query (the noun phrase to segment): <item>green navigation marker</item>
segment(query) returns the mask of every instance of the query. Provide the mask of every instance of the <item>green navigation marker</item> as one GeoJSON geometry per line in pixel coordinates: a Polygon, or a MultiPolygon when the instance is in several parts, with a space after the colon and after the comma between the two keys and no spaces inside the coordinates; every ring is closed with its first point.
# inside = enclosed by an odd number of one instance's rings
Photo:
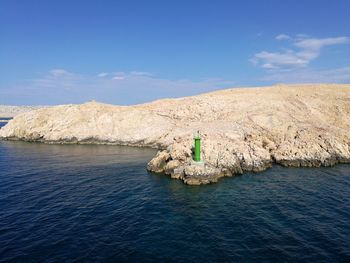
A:
{"type": "Polygon", "coordinates": [[[201,161],[201,158],[200,153],[201,155],[200,148],[201,140],[200,135],[198,130],[197,133],[194,137],[195,148],[194,157],[194,161],[199,162],[201,161]]]}

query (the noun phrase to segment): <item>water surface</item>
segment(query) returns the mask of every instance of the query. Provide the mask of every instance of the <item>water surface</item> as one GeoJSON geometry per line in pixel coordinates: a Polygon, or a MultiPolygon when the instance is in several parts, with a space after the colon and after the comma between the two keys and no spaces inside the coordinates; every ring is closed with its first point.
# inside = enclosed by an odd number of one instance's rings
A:
{"type": "Polygon", "coordinates": [[[148,174],[145,169],[146,164],[155,154],[155,150],[125,147],[96,145],[48,145],[36,143],[12,142],[0,142],[0,261],[27,262],[63,262],[67,261],[146,262],[154,261],[171,262],[201,262],[224,261],[247,262],[259,261],[290,262],[310,261],[321,262],[345,262],[350,260],[350,165],[341,165],[331,168],[309,169],[288,169],[276,166],[266,172],[222,179],[218,184],[203,186],[188,186],[177,180],[173,180],[164,175],[148,174]]]}
{"type": "Polygon", "coordinates": [[[8,122],[8,121],[12,119],[13,118],[4,118],[0,117],[0,129],[5,126],[8,122]]]}

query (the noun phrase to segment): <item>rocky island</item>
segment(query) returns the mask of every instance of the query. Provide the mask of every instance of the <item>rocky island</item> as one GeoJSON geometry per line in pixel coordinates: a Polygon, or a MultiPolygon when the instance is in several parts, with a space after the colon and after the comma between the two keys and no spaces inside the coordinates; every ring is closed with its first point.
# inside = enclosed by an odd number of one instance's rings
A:
{"type": "Polygon", "coordinates": [[[33,110],[18,115],[0,130],[0,138],[4,140],[20,140],[50,143],[111,144],[158,148],[159,152],[148,164],[147,169],[152,172],[169,174],[172,178],[182,179],[187,184],[197,185],[215,182],[221,177],[241,174],[246,171],[260,172],[270,167],[273,163],[296,167],[318,167],[350,162],[350,85],[328,84],[308,85],[280,85],[258,88],[238,88],[222,90],[191,97],[172,99],[163,99],[149,103],[131,106],[117,106],[92,102],[79,105],[62,105],[33,110]],[[202,137],[202,149],[203,165],[198,165],[193,162],[193,134],[199,130],[202,137]]]}
{"type": "Polygon", "coordinates": [[[4,105],[0,105],[0,118],[11,118],[19,114],[30,111],[35,110],[41,108],[48,107],[46,106],[14,106],[4,105]]]}

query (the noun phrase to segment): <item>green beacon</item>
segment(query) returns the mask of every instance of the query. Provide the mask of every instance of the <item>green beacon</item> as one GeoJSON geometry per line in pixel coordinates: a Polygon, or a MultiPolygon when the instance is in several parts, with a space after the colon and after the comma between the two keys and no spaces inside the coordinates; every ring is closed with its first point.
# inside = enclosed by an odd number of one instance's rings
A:
{"type": "Polygon", "coordinates": [[[196,134],[194,137],[194,145],[195,143],[194,151],[195,149],[194,154],[194,160],[195,162],[199,162],[201,161],[200,150],[200,148],[201,140],[200,135],[198,130],[196,134]]]}

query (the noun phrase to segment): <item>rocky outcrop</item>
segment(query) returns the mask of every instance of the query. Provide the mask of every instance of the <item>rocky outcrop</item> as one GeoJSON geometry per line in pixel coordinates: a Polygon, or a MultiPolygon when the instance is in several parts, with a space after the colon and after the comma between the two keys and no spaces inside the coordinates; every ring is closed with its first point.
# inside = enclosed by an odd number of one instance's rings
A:
{"type": "Polygon", "coordinates": [[[161,149],[148,165],[148,171],[168,174],[173,178],[181,179],[188,184],[205,184],[215,182],[222,176],[233,176],[248,171],[259,172],[271,167],[273,162],[286,166],[329,166],[342,162],[350,162],[350,85],[277,85],[272,87],[258,88],[230,89],[185,98],[161,100],[146,104],[131,106],[115,106],[92,102],[79,105],[66,105],[44,108],[18,115],[0,130],[0,137],[9,140],[39,141],[49,143],[102,143],[137,146],[145,146],[161,149]],[[198,130],[201,132],[203,164],[193,163],[192,158],[193,134],[198,130]]]}
{"type": "Polygon", "coordinates": [[[27,112],[41,108],[48,107],[46,106],[16,106],[4,105],[0,105],[0,118],[10,118],[22,113],[27,112]]]}

